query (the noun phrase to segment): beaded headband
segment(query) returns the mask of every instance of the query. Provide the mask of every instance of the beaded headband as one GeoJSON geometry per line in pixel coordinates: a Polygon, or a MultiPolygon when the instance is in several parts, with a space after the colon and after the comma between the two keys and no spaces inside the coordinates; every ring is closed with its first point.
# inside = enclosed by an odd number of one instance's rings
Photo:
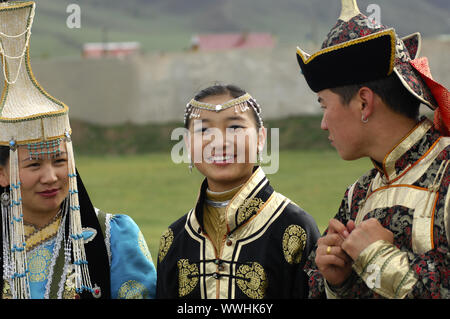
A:
{"type": "Polygon", "coordinates": [[[47,158],[54,158],[58,157],[61,153],[60,147],[62,138],[58,138],[53,140],[40,142],[26,145],[29,153],[30,160],[35,160],[47,158]]]}
{"type": "Polygon", "coordinates": [[[201,117],[201,110],[213,111],[218,112],[233,107],[235,108],[235,113],[247,111],[251,106],[257,116],[259,126],[262,127],[263,125],[263,121],[261,115],[261,107],[252,96],[248,93],[241,96],[230,100],[224,103],[220,104],[214,104],[202,102],[192,99],[186,106],[184,117],[184,124],[186,125],[188,119],[197,118],[201,117]]]}

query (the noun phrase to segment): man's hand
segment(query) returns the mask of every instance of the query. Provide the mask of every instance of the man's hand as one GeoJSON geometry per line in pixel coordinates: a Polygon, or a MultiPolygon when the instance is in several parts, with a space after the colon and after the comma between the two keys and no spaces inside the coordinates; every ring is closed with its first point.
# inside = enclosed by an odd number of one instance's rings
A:
{"type": "Polygon", "coordinates": [[[353,260],[356,260],[360,253],[367,247],[371,244],[379,240],[384,240],[393,243],[393,233],[382,226],[377,219],[373,218],[363,221],[359,225],[355,227],[353,221],[351,221],[347,224],[347,228],[350,229],[350,233],[348,237],[344,240],[341,247],[353,260]]]}
{"type": "Polygon", "coordinates": [[[321,273],[328,282],[330,284],[334,286],[338,286],[342,285],[352,272],[351,259],[341,247],[345,239],[350,235],[347,227],[336,219],[331,219],[329,223],[328,231],[326,235],[318,240],[318,244],[315,261],[318,268],[321,273]]]}

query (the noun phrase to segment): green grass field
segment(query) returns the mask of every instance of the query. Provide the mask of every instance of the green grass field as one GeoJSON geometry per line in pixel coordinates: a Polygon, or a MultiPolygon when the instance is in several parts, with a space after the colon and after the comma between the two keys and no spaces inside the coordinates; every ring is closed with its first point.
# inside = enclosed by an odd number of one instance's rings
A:
{"type": "MultiPolygon", "coordinates": [[[[94,206],[111,213],[123,213],[132,217],[141,229],[146,239],[155,262],[157,254],[160,236],[167,226],[187,212],[194,204],[203,177],[194,169],[193,173],[189,173],[187,164],[173,164],[169,152],[161,153],[99,157],[82,155],[77,157],[77,167],[89,192],[94,206]]],[[[278,173],[268,176],[273,188],[291,199],[314,217],[322,233],[330,219],[336,213],[346,188],[371,167],[371,163],[366,159],[350,162],[341,160],[335,151],[299,150],[280,151],[280,163],[278,173]]]]}

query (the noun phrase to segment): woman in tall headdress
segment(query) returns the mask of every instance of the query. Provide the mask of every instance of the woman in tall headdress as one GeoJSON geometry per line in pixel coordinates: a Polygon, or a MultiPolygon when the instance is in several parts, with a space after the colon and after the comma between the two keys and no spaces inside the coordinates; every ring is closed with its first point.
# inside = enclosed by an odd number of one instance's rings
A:
{"type": "Polygon", "coordinates": [[[205,177],[193,209],[171,225],[161,237],[158,262],[157,298],[251,299],[272,298],[302,298],[307,296],[307,276],[302,270],[305,260],[319,235],[314,219],[286,197],[274,191],[261,167],[255,165],[257,154],[262,151],[267,136],[261,116],[261,108],[250,94],[233,85],[214,85],[199,92],[186,106],[184,120],[188,133],[185,139],[192,163],[205,177]]]}
{"type": "Polygon", "coordinates": [[[0,103],[0,171],[1,217],[2,231],[0,237],[2,248],[0,254],[1,283],[0,298],[27,299],[51,298],[56,299],[101,298],[154,298],[156,282],[156,272],[145,241],[138,227],[131,218],[125,215],[113,215],[104,213],[93,207],[75,165],[67,106],[49,95],[37,82],[31,70],[29,50],[30,38],[35,9],[35,2],[0,3],[0,46],[5,84],[0,103]]]}

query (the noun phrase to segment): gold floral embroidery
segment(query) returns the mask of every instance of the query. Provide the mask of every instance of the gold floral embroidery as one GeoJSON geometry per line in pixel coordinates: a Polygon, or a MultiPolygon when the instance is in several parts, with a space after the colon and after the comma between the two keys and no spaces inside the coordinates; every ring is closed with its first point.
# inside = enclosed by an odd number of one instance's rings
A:
{"type": "Polygon", "coordinates": [[[187,295],[193,291],[197,284],[199,279],[199,272],[198,268],[196,264],[190,264],[188,259],[180,259],[177,264],[179,271],[179,297],[183,297],[187,295]]]}
{"type": "Polygon", "coordinates": [[[2,295],[2,299],[12,299],[12,294],[10,285],[8,281],[4,280],[3,290],[2,295]]]}
{"type": "Polygon", "coordinates": [[[301,261],[302,255],[304,249],[306,244],[307,236],[306,231],[301,227],[297,225],[289,225],[286,229],[283,235],[282,245],[283,249],[284,256],[286,260],[289,264],[299,263],[301,261]]]}
{"type": "Polygon", "coordinates": [[[160,239],[159,251],[158,258],[159,262],[162,262],[167,253],[170,248],[174,238],[173,232],[169,227],[162,235],[160,239]]]}
{"type": "Polygon", "coordinates": [[[256,299],[260,299],[264,298],[265,293],[268,283],[264,269],[259,263],[253,262],[251,266],[249,265],[240,265],[236,273],[236,276],[241,278],[236,281],[238,286],[249,298],[256,299]]]}
{"type": "Polygon", "coordinates": [[[239,207],[237,214],[237,221],[238,225],[250,218],[251,216],[259,211],[264,204],[264,202],[259,198],[255,197],[253,198],[249,198],[245,200],[243,204],[239,207]]]}
{"type": "Polygon", "coordinates": [[[69,265],[68,267],[66,280],[65,283],[63,295],[62,299],[77,299],[80,297],[79,296],[76,292],[75,282],[76,276],[74,265],[69,265]]]}
{"type": "Polygon", "coordinates": [[[149,295],[149,293],[146,287],[141,283],[134,280],[130,280],[121,285],[118,292],[118,299],[147,299],[149,295]]]}
{"type": "Polygon", "coordinates": [[[147,259],[151,262],[153,262],[152,259],[151,254],[149,250],[145,239],[141,231],[139,231],[138,236],[138,244],[141,251],[147,259]]]}

